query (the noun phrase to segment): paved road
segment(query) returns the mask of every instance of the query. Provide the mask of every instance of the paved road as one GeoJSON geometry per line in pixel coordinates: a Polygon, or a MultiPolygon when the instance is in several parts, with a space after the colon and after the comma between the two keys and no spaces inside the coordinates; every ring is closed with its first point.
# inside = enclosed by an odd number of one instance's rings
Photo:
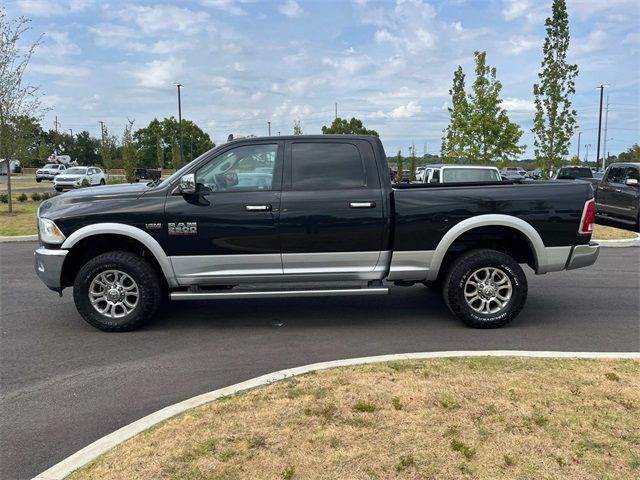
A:
{"type": "Polygon", "coordinates": [[[173,303],[156,322],[143,330],[124,334],[104,334],[85,324],[74,309],[69,291],[60,299],[36,281],[30,262],[35,243],[0,244],[1,358],[2,397],[0,407],[0,479],[29,478],[96,439],[151,412],[183,399],[272,371],[313,362],[370,355],[420,351],[462,349],[514,349],[580,351],[640,351],[640,248],[603,249],[598,263],[590,268],[530,278],[530,297],[521,317],[504,329],[487,331],[468,329],[450,316],[438,297],[419,285],[411,288],[392,287],[392,295],[381,297],[346,297],[303,299],[173,303]]]}

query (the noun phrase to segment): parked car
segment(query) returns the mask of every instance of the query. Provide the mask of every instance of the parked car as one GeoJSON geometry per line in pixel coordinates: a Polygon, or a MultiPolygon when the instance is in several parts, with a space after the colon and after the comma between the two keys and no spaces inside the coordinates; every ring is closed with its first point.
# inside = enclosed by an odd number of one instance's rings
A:
{"type": "Polygon", "coordinates": [[[47,163],[41,169],[37,169],[35,175],[36,182],[40,183],[43,180],[52,180],[61,173],[65,172],[67,169],[66,165],[55,163],[47,163]]]}
{"type": "Polygon", "coordinates": [[[542,173],[541,169],[535,169],[531,171],[527,171],[524,176],[524,178],[526,178],[534,180],[538,180],[542,178],[542,173]]]}
{"type": "Polygon", "coordinates": [[[565,166],[560,168],[554,177],[554,179],[559,180],[578,180],[587,181],[591,183],[595,189],[599,183],[599,179],[596,179],[591,169],[587,167],[573,166],[565,166]]]}
{"type": "Polygon", "coordinates": [[[502,181],[499,170],[495,167],[489,166],[467,165],[445,164],[437,164],[426,167],[423,183],[441,183],[464,182],[498,182],[502,181]]]}
{"type": "Polygon", "coordinates": [[[513,174],[517,174],[521,176],[522,178],[526,173],[526,171],[521,167],[506,167],[502,169],[501,174],[508,176],[513,173],[513,174]]]}
{"type": "Polygon", "coordinates": [[[252,138],[228,142],[199,157],[159,184],[139,183],[82,189],[43,201],[37,213],[41,246],[35,253],[35,270],[43,282],[57,293],[72,285],[76,309],[89,324],[106,331],[133,330],[152,318],[165,295],[174,300],[207,300],[389,294],[384,280],[403,286],[424,283],[433,289],[438,285],[451,312],[472,328],[496,328],[516,318],[527,298],[527,279],[520,264],[526,264],[538,274],[584,267],[596,262],[600,247],[590,241],[596,211],[591,186],[582,182],[397,184],[390,183],[385,152],[378,136],[317,135],[252,138]],[[271,184],[245,188],[240,178],[258,167],[271,168],[271,184]]]}
{"type": "Polygon", "coordinates": [[[426,167],[417,167],[416,172],[416,181],[420,182],[424,182],[424,176],[426,169],[426,167]]]}
{"type": "Polygon", "coordinates": [[[150,180],[156,182],[160,180],[162,171],[159,169],[135,168],[135,181],[137,182],[141,180],[150,180]]]}
{"type": "Polygon", "coordinates": [[[68,169],[64,173],[57,175],[54,179],[54,187],[56,191],[61,191],[65,189],[70,189],[77,188],[83,185],[83,182],[88,183],[88,186],[102,185],[106,185],[106,177],[103,171],[97,167],[73,167],[68,169]]]}
{"type": "Polygon", "coordinates": [[[635,226],[636,230],[640,232],[640,163],[613,163],[606,169],[602,181],[598,184],[596,192],[596,212],[598,216],[607,217],[626,224],[635,226]]]}
{"type": "Polygon", "coordinates": [[[22,173],[22,165],[20,161],[15,159],[9,161],[9,162],[5,159],[0,159],[0,175],[8,175],[7,168],[7,163],[10,165],[11,173],[22,173]]]}

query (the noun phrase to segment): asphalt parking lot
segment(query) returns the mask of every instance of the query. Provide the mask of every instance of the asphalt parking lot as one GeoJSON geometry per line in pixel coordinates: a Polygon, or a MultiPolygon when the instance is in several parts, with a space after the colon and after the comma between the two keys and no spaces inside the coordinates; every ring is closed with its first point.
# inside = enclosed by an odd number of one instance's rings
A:
{"type": "Polygon", "coordinates": [[[529,275],[530,298],[522,314],[510,325],[502,329],[485,331],[467,328],[449,314],[438,296],[419,286],[409,288],[393,287],[390,296],[206,302],[181,302],[170,304],[153,324],[140,331],[120,334],[101,333],[84,323],[75,310],[69,290],[60,299],[37,280],[31,263],[35,242],[0,244],[0,355],[2,394],[0,401],[0,479],[29,478],[100,437],[162,407],[211,390],[272,371],[320,361],[371,355],[420,351],[506,349],[578,351],[640,351],[640,248],[603,248],[598,263],[588,268],[542,276],[529,275]]]}

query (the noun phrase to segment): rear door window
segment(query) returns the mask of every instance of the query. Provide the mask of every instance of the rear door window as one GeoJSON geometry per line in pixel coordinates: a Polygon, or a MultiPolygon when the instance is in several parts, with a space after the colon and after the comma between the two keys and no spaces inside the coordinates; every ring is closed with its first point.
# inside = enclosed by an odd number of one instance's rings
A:
{"type": "Polygon", "coordinates": [[[623,183],[624,181],[625,170],[624,167],[612,167],[609,172],[607,176],[607,181],[611,183],[623,183]]]}
{"type": "Polygon", "coordinates": [[[638,181],[640,181],[640,171],[638,168],[632,167],[627,167],[625,171],[624,180],[625,181],[628,179],[634,179],[638,181]]]}
{"type": "Polygon", "coordinates": [[[307,142],[294,142],[291,148],[291,160],[292,190],[312,190],[357,188],[366,186],[366,178],[363,160],[357,147],[349,143],[307,142]]]}

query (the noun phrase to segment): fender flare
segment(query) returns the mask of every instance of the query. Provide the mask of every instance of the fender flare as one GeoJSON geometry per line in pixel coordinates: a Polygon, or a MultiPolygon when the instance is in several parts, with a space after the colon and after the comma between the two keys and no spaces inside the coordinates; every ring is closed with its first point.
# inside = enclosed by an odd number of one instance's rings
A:
{"type": "Polygon", "coordinates": [[[66,249],[70,249],[81,240],[97,235],[106,234],[113,234],[126,236],[138,241],[144,245],[149,250],[156,260],[161,268],[169,287],[177,287],[178,285],[171,263],[158,241],[146,232],[136,227],[130,225],[118,223],[99,223],[86,226],[79,229],[70,235],[63,243],[61,248],[66,249]]]}
{"type": "Polygon", "coordinates": [[[499,226],[512,228],[522,233],[527,240],[534,254],[535,268],[536,273],[545,273],[548,262],[546,249],[543,241],[539,234],[533,226],[520,218],[508,215],[498,214],[486,214],[472,217],[462,221],[452,227],[443,237],[438,244],[431,260],[429,271],[438,273],[445,255],[456,239],[466,232],[481,227],[499,226]]]}

